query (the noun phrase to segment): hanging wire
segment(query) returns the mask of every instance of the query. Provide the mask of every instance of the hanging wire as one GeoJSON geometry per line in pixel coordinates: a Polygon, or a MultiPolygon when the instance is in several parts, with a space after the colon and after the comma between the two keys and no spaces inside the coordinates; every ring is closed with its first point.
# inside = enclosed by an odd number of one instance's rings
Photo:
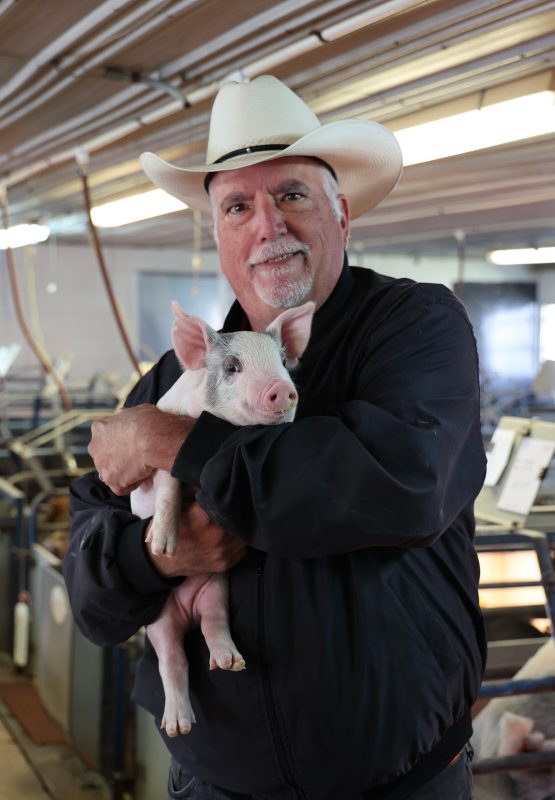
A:
{"type": "Polygon", "coordinates": [[[200,274],[202,266],[202,258],[201,254],[202,242],[202,215],[200,211],[195,209],[193,212],[193,254],[191,260],[191,265],[193,270],[193,274],[191,290],[191,295],[196,296],[199,292],[199,286],[198,277],[200,274]]]}
{"type": "Polygon", "coordinates": [[[41,325],[38,298],[37,293],[36,274],[34,258],[36,254],[36,246],[25,247],[23,254],[23,259],[26,269],[26,282],[30,327],[36,340],[43,349],[45,348],[45,339],[41,325]]]}
{"type": "MultiPolygon", "coordinates": [[[[39,361],[45,373],[52,378],[58,390],[63,409],[67,412],[71,410],[72,406],[64,383],[53,366],[47,354],[33,336],[26,321],[21,301],[13,252],[9,245],[5,251],[10,285],[18,322],[22,332],[29,346],[39,361]]],[[[7,230],[10,225],[6,191],[0,186],[0,204],[2,212],[2,226],[7,230]]]]}
{"type": "Polygon", "coordinates": [[[82,180],[83,195],[88,224],[90,242],[94,250],[115,320],[126,350],[135,370],[139,376],[143,375],[139,362],[131,345],[121,311],[113,290],[112,284],[107,269],[101,245],[96,228],[92,220],[90,195],[86,170],[88,163],[88,155],[82,151],[76,151],[75,155],[79,173],[82,180]]]}

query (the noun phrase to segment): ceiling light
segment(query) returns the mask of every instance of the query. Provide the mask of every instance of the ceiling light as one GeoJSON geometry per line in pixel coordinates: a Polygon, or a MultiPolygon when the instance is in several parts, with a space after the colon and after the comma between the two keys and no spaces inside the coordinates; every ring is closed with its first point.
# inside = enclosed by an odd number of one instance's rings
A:
{"type": "Polygon", "coordinates": [[[555,264],[555,247],[541,247],[539,248],[527,248],[517,249],[495,250],[487,253],[487,258],[491,263],[504,266],[513,265],[554,264],[555,264]]]}
{"type": "Polygon", "coordinates": [[[24,246],[36,244],[47,240],[50,234],[50,230],[47,226],[35,224],[21,224],[4,229],[0,229],[0,249],[5,250],[9,248],[13,249],[24,246]]]}
{"type": "Polygon", "coordinates": [[[98,227],[116,227],[186,209],[187,205],[160,189],[156,189],[103,204],[92,208],[91,215],[94,225],[98,227]]]}
{"type": "Polygon", "coordinates": [[[555,132],[555,91],[541,91],[536,93],[516,98],[400,130],[394,132],[403,153],[404,166],[430,161],[537,136],[555,132]]]}

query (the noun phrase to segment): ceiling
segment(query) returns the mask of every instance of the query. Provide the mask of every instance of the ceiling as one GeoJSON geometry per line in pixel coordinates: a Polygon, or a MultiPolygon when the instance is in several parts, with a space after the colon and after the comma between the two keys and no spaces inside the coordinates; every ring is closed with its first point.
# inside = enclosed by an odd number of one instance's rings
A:
{"type": "MultiPolygon", "coordinates": [[[[454,110],[470,107],[494,91],[511,92],[518,80],[530,87],[555,88],[555,3],[530,0],[388,0],[384,2],[345,2],[333,0],[149,0],[0,0],[0,180],[7,186],[11,223],[53,220],[59,241],[82,241],[86,238],[82,187],[75,158],[76,147],[88,155],[88,173],[93,205],[152,187],[140,169],[138,154],[149,149],[181,166],[203,161],[210,107],[219,84],[227,78],[271,72],[297,91],[324,122],[347,117],[371,118],[397,129],[424,116],[439,116],[444,103],[454,110]]],[[[480,254],[492,246],[555,244],[555,136],[551,135],[460,156],[407,167],[395,192],[379,208],[353,223],[352,244],[361,250],[429,254],[451,252],[462,230],[468,251],[480,254]]],[[[124,227],[101,230],[101,241],[111,245],[212,247],[208,219],[185,211],[124,227]]]]}

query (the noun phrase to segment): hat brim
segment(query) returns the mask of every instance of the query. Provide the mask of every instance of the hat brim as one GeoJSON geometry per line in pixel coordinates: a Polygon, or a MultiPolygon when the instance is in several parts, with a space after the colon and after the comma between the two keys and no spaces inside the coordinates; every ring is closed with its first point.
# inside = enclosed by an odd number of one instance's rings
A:
{"type": "Polygon", "coordinates": [[[343,120],[324,125],[308,133],[284,149],[273,152],[260,152],[244,154],[217,164],[205,164],[184,168],[176,167],[150,152],[143,153],[140,158],[142,168],[153,183],[192,208],[211,212],[210,199],[203,185],[207,174],[232,170],[282,158],[296,156],[316,157],[328,163],[336,173],[340,190],[348,199],[352,219],[358,217],[378,205],[391,191],[399,179],[402,169],[402,154],[397,140],[389,130],[378,123],[362,120],[343,120]]]}

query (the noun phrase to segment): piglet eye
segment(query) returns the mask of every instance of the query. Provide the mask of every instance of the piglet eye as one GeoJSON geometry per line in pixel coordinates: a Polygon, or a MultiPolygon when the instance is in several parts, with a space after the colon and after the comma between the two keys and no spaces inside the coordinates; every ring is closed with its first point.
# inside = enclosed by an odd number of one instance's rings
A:
{"type": "Polygon", "coordinates": [[[242,368],[241,362],[234,356],[229,356],[225,361],[223,366],[224,368],[224,372],[229,375],[241,372],[242,368]]]}
{"type": "Polygon", "coordinates": [[[287,358],[285,355],[282,359],[282,365],[285,367],[287,367],[287,358]]]}

